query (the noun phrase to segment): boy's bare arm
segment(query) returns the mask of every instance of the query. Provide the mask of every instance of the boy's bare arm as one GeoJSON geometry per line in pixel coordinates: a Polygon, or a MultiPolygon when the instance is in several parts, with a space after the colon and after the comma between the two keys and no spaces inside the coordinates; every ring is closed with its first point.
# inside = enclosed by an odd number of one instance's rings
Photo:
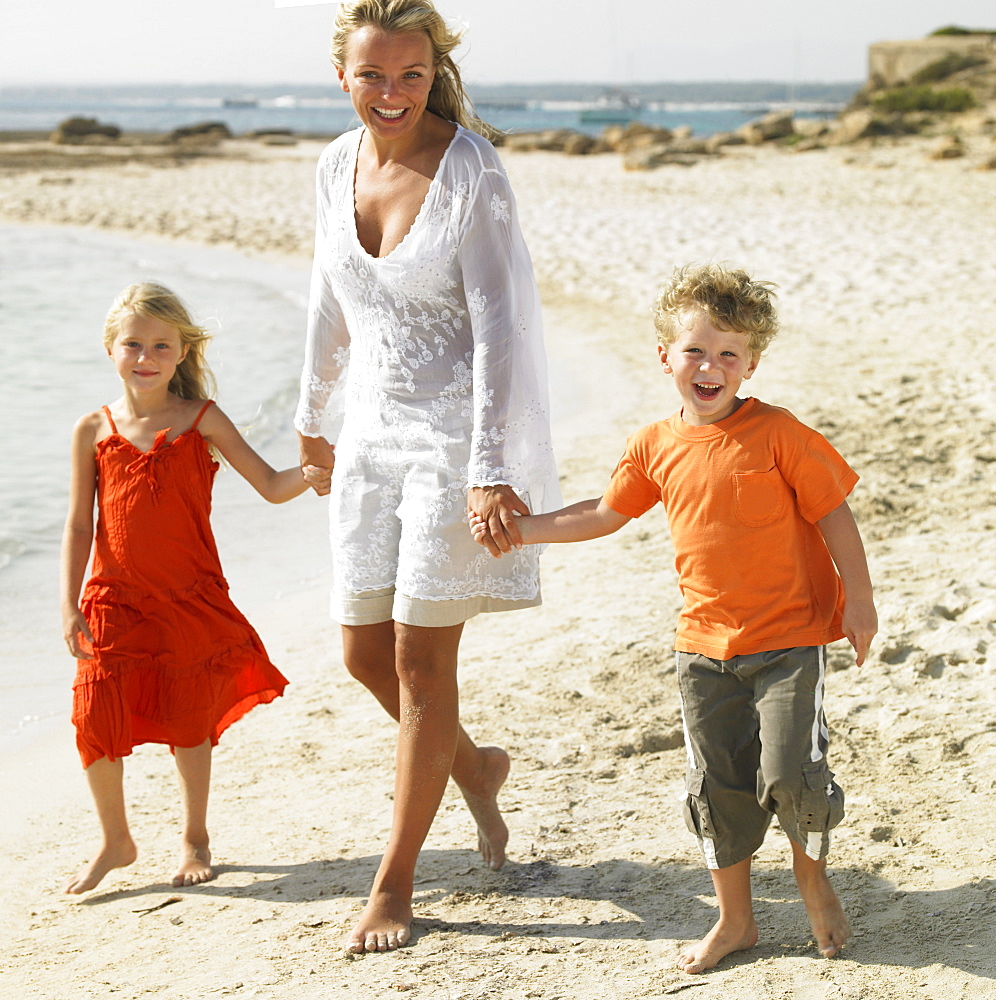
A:
{"type": "MultiPolygon", "coordinates": [[[[516,519],[523,544],[533,544],[582,541],[602,537],[618,530],[632,518],[612,510],[602,498],[585,500],[553,512],[536,515],[523,516],[516,519]]],[[[487,524],[475,514],[470,521],[475,540],[487,546],[487,524]]]]}
{"type": "Polygon", "coordinates": [[[846,500],[817,523],[842,580],[845,601],[842,624],[845,635],[855,649],[857,666],[863,663],[872,640],[878,629],[878,620],[873,598],[873,592],[864,549],[857,526],[846,500]]]}

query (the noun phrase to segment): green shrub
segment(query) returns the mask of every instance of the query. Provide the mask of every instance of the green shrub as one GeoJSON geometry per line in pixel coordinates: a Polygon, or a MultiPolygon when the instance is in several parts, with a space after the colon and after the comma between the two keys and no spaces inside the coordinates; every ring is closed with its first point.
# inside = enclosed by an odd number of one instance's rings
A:
{"type": "Polygon", "coordinates": [[[930,111],[951,113],[963,111],[975,106],[977,102],[972,92],[965,88],[952,88],[937,90],[925,85],[899,87],[888,91],[875,99],[874,104],[877,109],[886,112],[902,112],[930,111]]]}
{"type": "Polygon", "coordinates": [[[915,84],[923,84],[943,80],[962,70],[983,64],[988,61],[984,58],[979,56],[951,52],[932,63],[924,67],[913,75],[911,82],[915,84]]]}
{"type": "Polygon", "coordinates": [[[940,36],[992,35],[996,35],[996,31],[988,29],[970,29],[954,25],[950,25],[934,30],[929,37],[940,36]]]}

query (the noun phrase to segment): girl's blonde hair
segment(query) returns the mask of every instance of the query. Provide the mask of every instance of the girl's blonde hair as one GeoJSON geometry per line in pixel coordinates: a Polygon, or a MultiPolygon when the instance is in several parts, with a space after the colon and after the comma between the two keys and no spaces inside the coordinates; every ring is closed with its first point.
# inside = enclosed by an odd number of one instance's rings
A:
{"type": "Polygon", "coordinates": [[[452,121],[493,141],[503,134],[478,118],[463,85],[459,70],[451,54],[462,39],[462,31],[450,28],[430,0],[353,0],[340,3],[335,21],[331,44],[331,59],[338,69],[345,69],[347,44],[350,35],[359,28],[371,26],[393,33],[425,32],[430,41],[435,75],[428,99],[427,110],[448,121],[452,121]]]}
{"type": "Polygon", "coordinates": [[[194,323],[187,309],[177,295],[164,286],[155,282],[143,282],[128,286],[115,299],[105,319],[103,342],[106,349],[110,349],[127,315],[132,314],[155,318],[176,329],[183,345],[187,348],[186,355],[179,364],[168,386],[170,392],[184,399],[212,399],[216,391],[215,379],[205,359],[206,348],[211,336],[206,329],[194,323]]]}
{"type": "Polygon", "coordinates": [[[773,301],[775,285],[771,282],[754,280],[746,271],[715,263],[676,268],[661,290],[654,305],[654,320],[660,346],[669,347],[679,335],[679,314],[690,308],[700,308],[718,328],[736,330],[746,336],[748,348],[755,359],[761,355],[777,332],[779,324],[773,301]]]}

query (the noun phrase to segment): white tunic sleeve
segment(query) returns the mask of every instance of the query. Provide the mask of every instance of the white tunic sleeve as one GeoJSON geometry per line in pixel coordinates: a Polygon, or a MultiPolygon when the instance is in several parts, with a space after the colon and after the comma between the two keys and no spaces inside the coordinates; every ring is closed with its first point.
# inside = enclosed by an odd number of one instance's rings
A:
{"type": "Polygon", "coordinates": [[[519,227],[513,194],[498,157],[490,151],[474,181],[460,242],[459,261],[473,333],[474,414],[468,485],[477,486],[507,483],[522,493],[533,512],[551,508],[559,499],[549,424],[546,363],[542,337],[540,302],[530,257],[519,227]]]}
{"type": "Polygon", "coordinates": [[[341,423],[341,404],[328,407],[332,396],[342,397],[349,356],[349,334],[341,307],[333,292],[327,269],[332,265],[326,248],[333,197],[327,150],[319,163],[316,174],[317,204],[315,246],[308,311],[307,333],[299,401],[294,421],[295,428],[307,437],[325,436],[333,441],[341,423]],[[327,409],[333,421],[333,426],[327,425],[324,419],[327,409]]]}

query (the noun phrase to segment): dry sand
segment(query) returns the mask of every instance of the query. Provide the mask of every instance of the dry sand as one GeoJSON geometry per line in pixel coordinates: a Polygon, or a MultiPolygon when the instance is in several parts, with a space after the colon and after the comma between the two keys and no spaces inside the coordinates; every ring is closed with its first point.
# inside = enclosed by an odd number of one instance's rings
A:
{"type": "MultiPolygon", "coordinates": [[[[483,870],[473,852],[471,823],[456,793],[447,794],[417,872],[415,946],[390,955],[347,958],[338,941],[362,905],[390,820],[394,732],[362,689],[346,681],[321,585],[247,609],[292,685],[286,697],[231,728],[217,752],[211,820],[220,877],[206,886],[175,892],[167,884],[178,809],[170,759],[160,748],[142,748],[128,763],[128,795],[142,858],[78,902],[60,897],[59,886],[95,844],[95,827],[66,730],[63,743],[23,765],[34,794],[10,796],[0,965],[4,996],[31,998],[386,997],[575,1000],[657,997],[692,988],[697,1000],[781,998],[964,1000],[996,996],[996,873],[992,829],[996,803],[996,550],[993,499],[996,409],[996,171],[975,171],[971,160],[931,162],[917,141],[794,155],[769,149],[741,150],[695,167],[625,174],[617,157],[505,156],[546,303],[549,354],[577,387],[576,406],[559,417],[557,443],[567,500],[599,494],[631,429],[673,411],[677,398],[657,369],[648,312],[655,285],[675,263],[715,258],[739,262],[780,285],[783,329],[749,388],[824,432],[863,477],[852,500],[869,552],[882,624],[870,661],[858,671],[845,643],[833,647],[827,693],[832,765],[847,794],[847,817],[836,836],[831,870],[856,932],[841,958],[818,958],[789,870],[786,838],[774,828],[755,862],[760,945],[695,978],[673,969],[680,943],[702,936],[716,917],[709,879],[679,815],[684,761],[670,645],[678,600],[664,516],[653,512],[611,538],[545,553],[543,609],[477,619],[467,629],[462,670],[463,720],[474,737],[508,747],[515,764],[502,799],[512,832],[510,862],[500,874],[483,870]]],[[[0,171],[0,221],[107,226],[153,237],[231,244],[250,253],[309,254],[315,147],[256,150],[233,144],[226,155],[168,168],[140,161],[84,166],[85,158],[0,171]]],[[[245,554],[245,572],[264,572],[268,560],[302,560],[320,575],[324,544],[318,500],[303,498],[296,518],[246,503],[244,535],[269,539],[267,551],[245,554]]],[[[219,523],[223,552],[239,533],[219,523]]]]}

